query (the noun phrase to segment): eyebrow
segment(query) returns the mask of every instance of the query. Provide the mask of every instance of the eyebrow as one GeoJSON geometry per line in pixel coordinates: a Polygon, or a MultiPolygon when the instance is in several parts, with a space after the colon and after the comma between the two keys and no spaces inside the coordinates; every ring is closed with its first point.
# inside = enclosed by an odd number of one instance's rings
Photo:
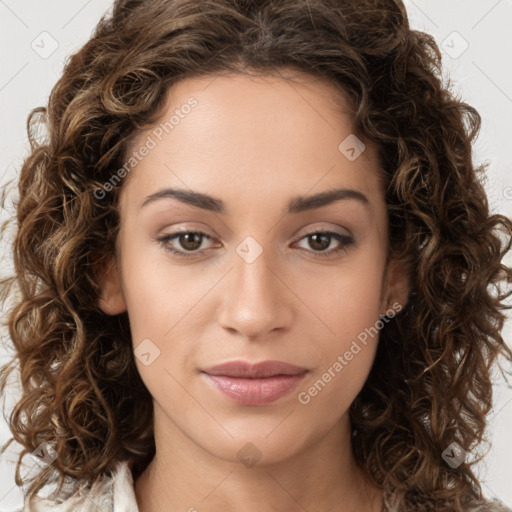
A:
{"type": "MultiPolygon", "coordinates": [[[[328,205],[337,201],[351,199],[358,201],[366,206],[369,206],[369,199],[362,193],[354,189],[340,188],[322,192],[314,195],[306,196],[299,196],[291,199],[288,204],[288,213],[298,213],[328,205]]],[[[225,204],[222,200],[200,192],[181,189],[167,188],[158,191],[148,196],[141,205],[141,208],[151,203],[160,199],[173,198],[189,205],[209,211],[223,214],[227,214],[227,208],[225,204]]]]}

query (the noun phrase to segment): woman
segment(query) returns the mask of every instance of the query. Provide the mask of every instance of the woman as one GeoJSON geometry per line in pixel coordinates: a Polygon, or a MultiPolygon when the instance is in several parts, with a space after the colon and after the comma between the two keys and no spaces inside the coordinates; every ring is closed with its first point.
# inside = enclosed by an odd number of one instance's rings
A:
{"type": "Polygon", "coordinates": [[[27,490],[24,510],[94,510],[151,512],[160,510],[461,511],[508,510],[484,499],[469,456],[483,439],[487,414],[492,407],[490,370],[501,355],[510,361],[512,355],[501,335],[508,294],[501,287],[512,278],[512,271],[501,262],[511,243],[512,223],[504,216],[489,214],[486,197],[471,159],[471,145],[481,125],[477,110],[455,98],[442,86],[439,51],[432,37],[410,29],[401,1],[237,1],[119,0],[86,45],[72,57],[51,94],[48,108],[34,111],[30,125],[47,124],[48,139],[32,142],[32,152],[21,169],[14,257],[16,275],[3,288],[15,283],[20,291],[7,320],[17,359],[3,373],[3,389],[10,370],[19,364],[23,395],[9,420],[13,436],[40,465],[27,490]],[[57,486],[47,499],[35,495],[46,483],[57,486]]]}

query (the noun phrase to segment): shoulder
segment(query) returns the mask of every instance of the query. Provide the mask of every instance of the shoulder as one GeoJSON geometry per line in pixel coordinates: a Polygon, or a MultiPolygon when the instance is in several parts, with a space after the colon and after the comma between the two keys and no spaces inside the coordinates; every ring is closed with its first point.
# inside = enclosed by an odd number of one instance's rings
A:
{"type": "Polygon", "coordinates": [[[512,509],[511,509],[501,502],[497,500],[491,500],[493,501],[488,501],[480,505],[474,507],[468,508],[467,512],[512,512],[512,509]]]}
{"type": "Polygon", "coordinates": [[[104,476],[94,483],[90,488],[83,485],[78,485],[74,492],[66,498],[49,498],[35,497],[29,502],[27,498],[21,512],[138,512],[134,489],[133,478],[127,462],[118,462],[111,477],[104,476]]]}
{"type": "MultiPolygon", "coordinates": [[[[463,510],[463,512],[512,512],[512,509],[497,499],[491,500],[483,498],[477,499],[473,497],[469,501],[467,505],[463,510]]],[[[384,492],[384,503],[386,512],[404,512],[405,510],[397,491],[393,492],[384,492]]],[[[414,510],[424,512],[432,510],[432,504],[428,505],[425,504],[414,510]]],[[[406,512],[410,512],[408,508],[406,512]]]]}

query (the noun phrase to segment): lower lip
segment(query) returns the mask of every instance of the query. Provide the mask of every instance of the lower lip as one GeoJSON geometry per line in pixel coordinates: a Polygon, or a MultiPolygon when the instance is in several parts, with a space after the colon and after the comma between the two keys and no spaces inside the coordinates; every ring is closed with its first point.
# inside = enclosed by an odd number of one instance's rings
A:
{"type": "Polygon", "coordinates": [[[247,378],[234,378],[236,377],[206,375],[216,388],[224,394],[233,400],[244,405],[264,405],[275,401],[292,391],[304,377],[306,373],[295,375],[281,375],[272,377],[251,379],[247,378]]]}

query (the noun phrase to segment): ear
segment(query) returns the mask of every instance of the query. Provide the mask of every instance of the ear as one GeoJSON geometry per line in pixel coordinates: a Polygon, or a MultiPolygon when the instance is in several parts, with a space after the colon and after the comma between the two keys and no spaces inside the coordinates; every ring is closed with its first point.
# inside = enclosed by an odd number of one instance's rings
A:
{"type": "Polygon", "coordinates": [[[409,266],[405,261],[390,257],[384,283],[382,300],[381,305],[381,314],[384,314],[392,308],[397,310],[397,312],[404,308],[408,300],[410,290],[409,271],[409,266]]]}
{"type": "Polygon", "coordinates": [[[116,315],[125,312],[127,308],[120,283],[119,272],[115,258],[112,256],[108,262],[102,266],[101,270],[99,271],[98,280],[101,290],[98,305],[103,312],[109,315],[116,315]]]}

